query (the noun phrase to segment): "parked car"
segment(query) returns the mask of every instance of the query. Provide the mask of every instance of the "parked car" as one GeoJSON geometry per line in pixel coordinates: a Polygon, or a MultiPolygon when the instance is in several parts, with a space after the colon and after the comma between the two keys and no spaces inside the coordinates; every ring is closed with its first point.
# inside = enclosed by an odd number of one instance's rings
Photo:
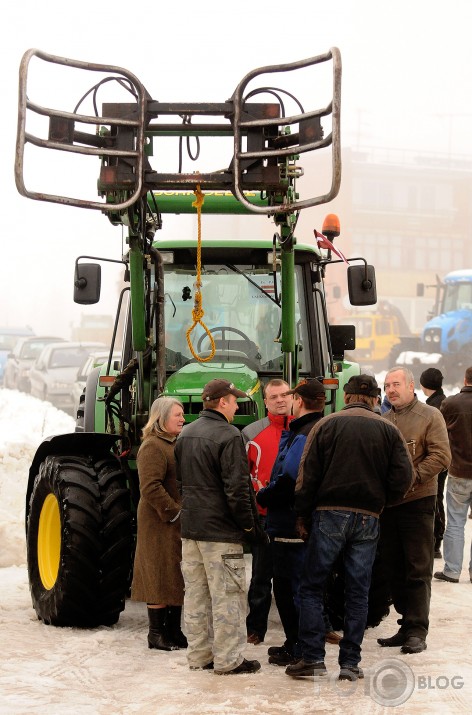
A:
{"type": "Polygon", "coordinates": [[[58,408],[72,415],[74,405],[72,395],[72,386],[76,379],[78,369],[88,355],[93,351],[106,349],[105,344],[69,342],[57,342],[45,346],[30,370],[31,395],[50,402],[58,408]]]}
{"type": "Polygon", "coordinates": [[[0,327],[0,385],[3,385],[4,374],[4,370],[8,355],[14,348],[19,339],[24,336],[34,336],[35,334],[33,330],[29,327],[23,327],[0,327]]]}
{"type": "Polygon", "coordinates": [[[17,341],[13,351],[9,353],[6,362],[4,372],[4,387],[11,389],[16,389],[26,392],[30,392],[30,384],[29,375],[31,367],[45,346],[51,343],[64,342],[63,338],[51,336],[36,336],[34,337],[25,337],[21,338],[17,341]]]}
{"type": "MultiPolygon", "coordinates": [[[[84,361],[77,373],[76,379],[72,387],[73,403],[74,403],[73,412],[75,415],[79,406],[81,396],[86,385],[86,382],[89,375],[93,368],[101,366],[108,361],[109,355],[109,351],[99,351],[95,352],[92,352],[84,361]]],[[[112,355],[111,370],[119,370],[121,358],[120,354],[115,353],[112,355]]]]}

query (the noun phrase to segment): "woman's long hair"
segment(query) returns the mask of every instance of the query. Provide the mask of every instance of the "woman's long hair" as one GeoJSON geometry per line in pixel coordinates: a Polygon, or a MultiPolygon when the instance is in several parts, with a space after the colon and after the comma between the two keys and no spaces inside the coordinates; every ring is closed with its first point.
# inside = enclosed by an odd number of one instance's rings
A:
{"type": "Polygon", "coordinates": [[[166,425],[169,419],[171,411],[174,405],[179,405],[183,410],[183,405],[178,399],[171,397],[158,397],[152,404],[148,421],[147,422],[142,431],[142,441],[150,435],[161,432],[166,432],[166,425]]]}

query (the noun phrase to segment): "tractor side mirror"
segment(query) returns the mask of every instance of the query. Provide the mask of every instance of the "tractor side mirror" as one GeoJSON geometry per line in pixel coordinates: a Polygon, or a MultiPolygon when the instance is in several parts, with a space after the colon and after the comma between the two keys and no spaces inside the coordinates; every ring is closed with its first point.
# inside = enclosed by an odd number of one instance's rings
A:
{"type": "Polygon", "coordinates": [[[377,302],[375,271],[373,266],[365,264],[363,265],[350,266],[347,268],[348,286],[349,299],[351,304],[356,306],[373,305],[377,302]]]}
{"type": "Polygon", "coordinates": [[[75,267],[74,290],[74,302],[83,305],[97,304],[100,298],[101,282],[101,265],[92,263],[80,263],[77,261],[75,267]]]}
{"type": "Polygon", "coordinates": [[[417,293],[416,291],[417,297],[423,297],[425,292],[425,285],[422,283],[418,283],[417,286],[417,293]]]}

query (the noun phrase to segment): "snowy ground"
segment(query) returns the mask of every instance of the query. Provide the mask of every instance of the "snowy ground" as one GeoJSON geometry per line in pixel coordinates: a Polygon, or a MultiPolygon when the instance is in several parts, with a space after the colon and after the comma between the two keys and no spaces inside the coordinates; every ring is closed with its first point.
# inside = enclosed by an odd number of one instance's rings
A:
{"type": "MultiPolygon", "coordinates": [[[[283,669],[267,664],[267,646],[282,644],[282,632],[275,613],[271,613],[271,622],[266,642],[258,646],[247,645],[246,657],[259,659],[263,669],[255,675],[217,676],[210,672],[189,672],[184,651],[168,653],[147,650],[145,605],[129,602],[117,625],[90,630],[48,627],[39,622],[31,605],[25,565],[24,527],[24,500],[27,473],[35,448],[45,436],[74,430],[72,419],[49,405],[17,392],[0,389],[0,619],[1,647],[0,670],[0,715],[78,715],[118,715],[132,713],[143,715],[176,715],[184,712],[199,715],[234,715],[238,714],[271,715],[317,713],[372,714],[392,712],[425,715],[431,713],[472,713],[472,650],[470,644],[472,604],[472,590],[466,560],[459,585],[433,581],[430,631],[427,651],[418,655],[400,655],[399,649],[381,649],[376,642],[376,637],[390,635],[397,630],[394,612],[376,630],[367,630],[363,648],[363,666],[366,672],[366,680],[353,684],[337,682],[337,647],[328,644],[326,661],[330,676],[319,684],[307,679],[294,680],[285,675],[283,669]]],[[[472,537],[472,520],[468,520],[466,538],[467,550],[472,537]]],[[[441,568],[443,562],[437,559],[436,568],[441,568]]]]}

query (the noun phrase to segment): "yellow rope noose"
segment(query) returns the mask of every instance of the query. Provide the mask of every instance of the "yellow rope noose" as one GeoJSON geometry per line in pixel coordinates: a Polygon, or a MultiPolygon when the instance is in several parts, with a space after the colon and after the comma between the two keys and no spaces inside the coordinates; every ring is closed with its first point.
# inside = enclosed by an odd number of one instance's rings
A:
{"type": "Polygon", "coordinates": [[[197,266],[195,286],[195,294],[194,307],[192,311],[193,324],[186,332],[187,343],[193,357],[200,362],[210,361],[214,357],[216,350],[215,343],[211,333],[203,321],[204,312],[202,306],[201,283],[201,208],[204,202],[204,196],[201,190],[200,184],[198,184],[194,192],[196,199],[192,204],[197,210],[198,233],[197,244],[197,266]],[[190,336],[192,332],[197,324],[201,325],[205,331],[210,341],[211,347],[211,353],[206,357],[202,357],[194,350],[190,336]]]}

